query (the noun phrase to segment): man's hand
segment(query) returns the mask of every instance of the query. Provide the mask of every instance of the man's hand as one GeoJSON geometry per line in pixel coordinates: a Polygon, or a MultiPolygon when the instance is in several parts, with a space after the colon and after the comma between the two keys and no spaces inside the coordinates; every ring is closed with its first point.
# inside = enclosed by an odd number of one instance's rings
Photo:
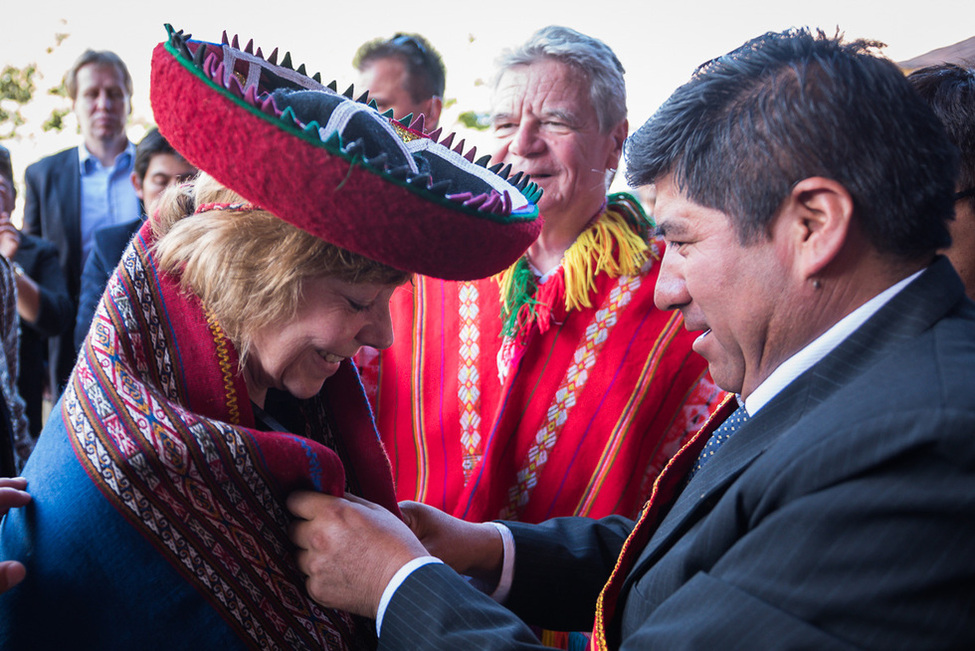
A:
{"type": "Polygon", "coordinates": [[[296,558],[299,569],[307,575],[306,587],[310,596],[323,606],[335,608],[374,618],[383,592],[395,573],[410,560],[427,555],[423,546],[399,518],[382,507],[349,494],[342,498],[306,491],[291,493],[287,501],[288,509],[300,519],[292,523],[289,536],[298,548],[296,558]]]}
{"type": "Polygon", "coordinates": [[[503,542],[497,529],[492,523],[471,523],[451,516],[433,507],[416,502],[406,501],[399,504],[405,522],[430,554],[439,558],[459,573],[474,577],[491,586],[497,585],[503,562],[503,542]]]}
{"type": "MultiPolygon", "coordinates": [[[[24,491],[28,482],[23,478],[0,478],[0,517],[4,516],[11,508],[24,506],[31,500],[30,495],[24,491]]],[[[0,561],[0,594],[18,584],[25,577],[26,571],[21,563],[14,561],[0,561]]]]}

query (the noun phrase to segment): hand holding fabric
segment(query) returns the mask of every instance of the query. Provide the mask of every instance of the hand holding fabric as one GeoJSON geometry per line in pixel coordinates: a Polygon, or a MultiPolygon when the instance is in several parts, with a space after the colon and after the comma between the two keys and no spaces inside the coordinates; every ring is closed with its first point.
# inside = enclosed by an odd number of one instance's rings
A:
{"type": "MultiPolygon", "coordinates": [[[[27,480],[23,478],[0,478],[0,517],[4,516],[10,508],[25,506],[31,499],[29,494],[25,492],[27,480]]],[[[23,565],[16,561],[0,561],[0,594],[18,584],[25,577],[26,571],[23,565]]]]}
{"type": "Polygon", "coordinates": [[[428,555],[423,546],[399,518],[381,506],[347,493],[341,498],[315,492],[299,491],[289,495],[287,506],[294,515],[302,519],[291,523],[290,538],[298,548],[296,559],[299,569],[307,575],[306,587],[310,596],[322,605],[374,618],[384,590],[396,572],[410,560],[428,555]]]}
{"type": "Polygon", "coordinates": [[[489,586],[497,585],[503,562],[503,544],[500,533],[492,523],[471,523],[452,516],[431,506],[416,502],[404,501],[399,504],[405,522],[430,554],[439,558],[459,573],[476,578],[489,586]]]}

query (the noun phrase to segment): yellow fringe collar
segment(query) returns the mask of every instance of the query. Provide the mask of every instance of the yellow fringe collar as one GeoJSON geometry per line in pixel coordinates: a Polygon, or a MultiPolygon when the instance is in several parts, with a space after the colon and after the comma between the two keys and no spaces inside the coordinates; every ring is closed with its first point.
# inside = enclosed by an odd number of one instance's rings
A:
{"type": "MultiPolygon", "coordinates": [[[[564,303],[566,311],[591,307],[596,289],[595,278],[604,271],[613,278],[636,274],[650,258],[658,258],[655,250],[649,245],[650,233],[653,223],[634,196],[625,193],[611,194],[606,207],[590,227],[586,229],[563,255],[561,266],[565,282],[564,303]]],[[[517,288],[515,280],[518,268],[528,262],[524,255],[518,262],[494,277],[500,286],[503,318],[518,313],[525,301],[533,299],[535,292],[517,288]]]]}

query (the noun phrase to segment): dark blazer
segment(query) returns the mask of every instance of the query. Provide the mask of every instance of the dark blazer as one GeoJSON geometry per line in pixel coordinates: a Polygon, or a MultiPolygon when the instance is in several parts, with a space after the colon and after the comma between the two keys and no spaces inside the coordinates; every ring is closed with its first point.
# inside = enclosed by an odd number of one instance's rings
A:
{"type": "MultiPolygon", "coordinates": [[[[81,270],[81,185],[78,148],[74,147],[42,159],[27,168],[25,174],[26,195],[25,199],[24,232],[51,241],[56,247],[72,304],[69,322],[74,325],[79,294],[81,270]]],[[[52,385],[59,393],[73,367],[75,359],[75,350],[69,326],[67,334],[49,339],[49,362],[52,385]]]]}
{"type": "MultiPolygon", "coordinates": [[[[655,531],[622,586],[620,614],[609,627],[611,645],[627,648],[681,649],[850,648],[905,649],[975,648],[975,366],[975,304],[965,298],[962,283],[946,259],[942,257],[821,361],[805,372],[750,419],[688,484],[655,531]]],[[[508,605],[529,623],[579,630],[591,626],[594,586],[607,578],[629,526],[620,519],[596,521],[572,518],[537,526],[511,524],[517,547],[514,583],[508,605]]],[[[528,648],[533,645],[525,627],[510,612],[479,595],[445,567],[422,568],[407,579],[388,605],[380,642],[382,648],[528,648]]]]}
{"type": "Polygon", "coordinates": [[[42,404],[47,362],[47,338],[57,336],[70,330],[73,307],[68,294],[56,247],[52,243],[35,236],[22,233],[20,244],[14,259],[24,270],[25,274],[37,284],[40,295],[40,307],[36,323],[31,324],[21,319],[19,392],[25,402],[31,434],[36,437],[41,431],[42,404]]]}
{"type": "Polygon", "coordinates": [[[74,343],[76,350],[80,349],[89,330],[95,311],[111,275],[120,262],[123,253],[133,236],[145,221],[141,218],[118,224],[101,228],[93,232],[91,248],[82,273],[76,321],[74,325],[74,343]]]}

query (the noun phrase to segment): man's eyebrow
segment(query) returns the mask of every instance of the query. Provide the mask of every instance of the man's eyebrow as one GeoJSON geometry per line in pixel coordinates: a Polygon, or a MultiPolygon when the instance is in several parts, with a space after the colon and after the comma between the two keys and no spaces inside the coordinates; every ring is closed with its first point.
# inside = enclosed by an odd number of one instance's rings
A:
{"type": "Polygon", "coordinates": [[[689,231],[687,222],[681,219],[665,219],[657,222],[655,230],[655,235],[665,238],[679,238],[686,237],[689,231]]]}
{"type": "Polygon", "coordinates": [[[565,108],[555,108],[543,111],[541,117],[545,119],[555,119],[572,124],[577,122],[576,114],[570,110],[565,108]]]}

